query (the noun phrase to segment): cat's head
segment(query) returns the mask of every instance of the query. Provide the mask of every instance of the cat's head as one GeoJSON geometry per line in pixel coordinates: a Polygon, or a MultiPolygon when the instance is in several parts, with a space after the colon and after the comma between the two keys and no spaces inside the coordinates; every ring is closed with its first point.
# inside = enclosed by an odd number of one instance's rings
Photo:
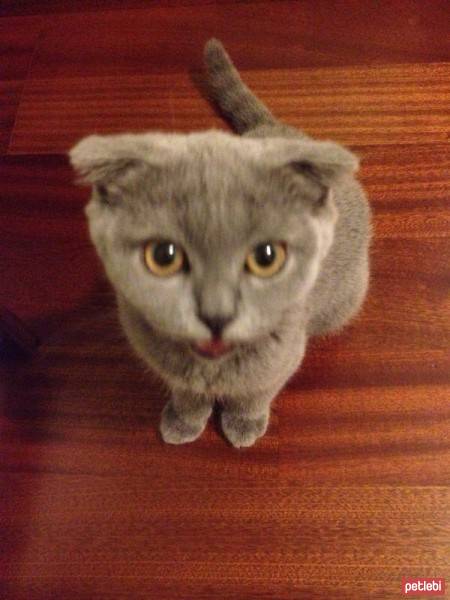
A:
{"type": "Polygon", "coordinates": [[[357,169],[357,159],[348,151],[335,143],[280,138],[252,139],[216,131],[190,134],[128,134],[112,136],[91,136],[81,141],[70,153],[72,163],[84,182],[93,185],[93,196],[86,209],[92,239],[104,264],[108,277],[118,292],[158,331],[174,339],[196,341],[209,339],[213,331],[227,341],[236,343],[253,341],[275,330],[285,311],[305,298],[317,278],[320,266],[332,243],[336,214],[332,188],[341,176],[357,169]]]}

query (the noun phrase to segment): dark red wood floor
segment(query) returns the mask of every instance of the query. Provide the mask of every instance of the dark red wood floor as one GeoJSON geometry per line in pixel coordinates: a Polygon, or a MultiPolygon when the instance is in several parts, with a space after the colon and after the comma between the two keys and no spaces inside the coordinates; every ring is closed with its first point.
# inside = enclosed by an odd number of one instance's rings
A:
{"type": "Polygon", "coordinates": [[[202,600],[401,599],[401,577],[450,577],[450,230],[449,191],[450,9],[447,1],[243,2],[112,0],[23,1],[3,0],[0,16],[0,305],[13,311],[39,334],[42,343],[35,359],[0,364],[0,599],[87,600],[103,598],[202,600]],[[312,342],[303,366],[276,402],[269,432],[254,448],[239,451],[227,445],[214,419],[199,442],[181,447],[163,445],[156,429],[166,394],[129,351],[115,320],[113,298],[89,242],[82,211],[89,192],[76,187],[64,153],[84,134],[151,129],[184,131],[224,126],[200,90],[202,44],[212,35],[222,39],[248,82],[280,117],[322,138],[331,138],[350,145],[362,158],[361,179],[372,200],[375,230],[371,291],[361,316],[340,336],[312,342]]]}

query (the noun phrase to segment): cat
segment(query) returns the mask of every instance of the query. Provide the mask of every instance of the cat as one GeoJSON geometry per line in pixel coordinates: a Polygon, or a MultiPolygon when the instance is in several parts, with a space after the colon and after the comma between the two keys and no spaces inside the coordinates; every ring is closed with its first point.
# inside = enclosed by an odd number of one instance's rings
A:
{"type": "Polygon", "coordinates": [[[214,38],[205,43],[205,63],[211,97],[235,128],[236,134],[214,129],[186,134],[162,132],[98,136],[94,134],[80,141],[70,152],[71,163],[83,182],[92,186],[92,196],[86,208],[90,235],[116,294],[120,322],[135,352],[161,377],[172,393],[161,415],[160,430],[163,440],[174,445],[193,441],[203,432],[216,400],[220,403],[223,434],[235,448],[252,446],[267,430],[272,401],[301,364],[309,337],[339,331],[359,310],[366,295],[369,280],[370,210],[364,191],[354,176],[359,164],[356,155],[337,143],[312,139],[304,133],[277,120],[243,82],[221,43],[214,38]]]}

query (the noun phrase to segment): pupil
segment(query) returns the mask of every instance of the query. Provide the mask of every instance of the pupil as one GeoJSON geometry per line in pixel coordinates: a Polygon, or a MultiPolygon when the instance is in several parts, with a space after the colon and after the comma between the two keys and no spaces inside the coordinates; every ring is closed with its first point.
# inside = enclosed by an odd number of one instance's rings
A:
{"type": "Polygon", "coordinates": [[[264,244],[258,245],[255,251],[255,256],[256,260],[259,265],[264,267],[266,266],[270,266],[273,262],[275,258],[275,253],[274,248],[271,244],[268,243],[264,244]]]}
{"type": "Polygon", "coordinates": [[[176,249],[175,244],[168,242],[164,243],[161,243],[156,246],[153,253],[154,259],[157,264],[161,266],[166,266],[170,265],[173,261],[175,257],[176,253],[176,249]]]}

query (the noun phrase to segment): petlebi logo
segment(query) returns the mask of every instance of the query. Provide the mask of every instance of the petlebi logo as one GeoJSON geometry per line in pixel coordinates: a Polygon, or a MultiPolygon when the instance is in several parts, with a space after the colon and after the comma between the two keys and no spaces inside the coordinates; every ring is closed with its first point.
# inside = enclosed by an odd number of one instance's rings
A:
{"type": "Polygon", "coordinates": [[[404,578],[402,580],[402,593],[406,596],[445,596],[445,580],[442,578],[404,578]]]}

